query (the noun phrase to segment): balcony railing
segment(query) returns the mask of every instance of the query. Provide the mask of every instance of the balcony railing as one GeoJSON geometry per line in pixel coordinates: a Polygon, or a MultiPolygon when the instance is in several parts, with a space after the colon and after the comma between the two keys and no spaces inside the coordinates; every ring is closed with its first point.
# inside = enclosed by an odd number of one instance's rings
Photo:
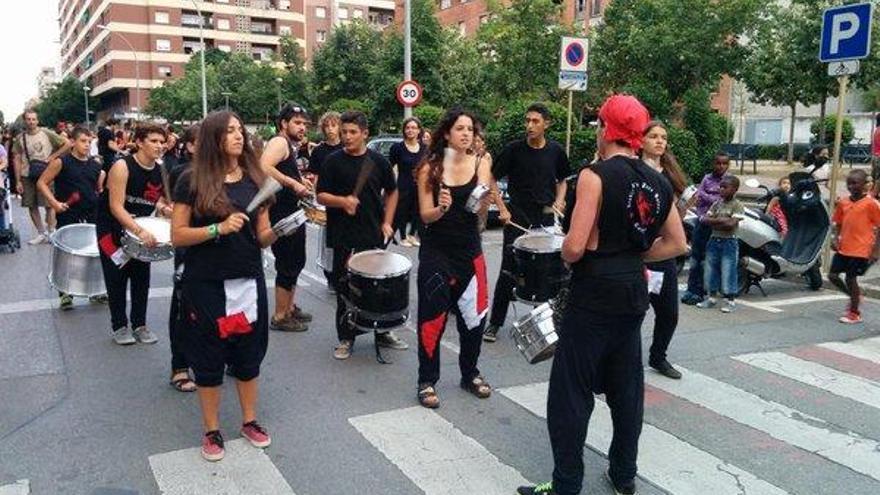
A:
{"type": "Polygon", "coordinates": [[[251,23],[250,32],[254,33],[263,34],[273,34],[274,32],[273,26],[270,24],[263,24],[251,23]]]}
{"type": "Polygon", "coordinates": [[[199,15],[183,14],[181,17],[181,23],[183,26],[204,27],[208,27],[212,24],[211,19],[205,18],[200,17],[199,15]]]}
{"type": "Polygon", "coordinates": [[[270,10],[274,8],[271,0],[250,0],[250,7],[257,9],[270,10]]]}

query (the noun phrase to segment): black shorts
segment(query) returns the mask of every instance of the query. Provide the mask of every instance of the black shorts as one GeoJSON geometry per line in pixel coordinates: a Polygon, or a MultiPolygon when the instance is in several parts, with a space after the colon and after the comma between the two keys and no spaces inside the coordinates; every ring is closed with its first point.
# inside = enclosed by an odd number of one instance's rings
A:
{"type": "Polygon", "coordinates": [[[850,277],[854,276],[856,277],[864,275],[870,266],[871,264],[868,259],[848,256],[839,253],[835,253],[832,259],[830,270],[831,273],[843,273],[850,277]]]}
{"type": "Polygon", "coordinates": [[[302,225],[297,231],[290,235],[278,239],[271,247],[273,255],[275,258],[276,286],[280,287],[287,290],[292,290],[296,284],[298,278],[306,263],[306,226],[302,225]]]}

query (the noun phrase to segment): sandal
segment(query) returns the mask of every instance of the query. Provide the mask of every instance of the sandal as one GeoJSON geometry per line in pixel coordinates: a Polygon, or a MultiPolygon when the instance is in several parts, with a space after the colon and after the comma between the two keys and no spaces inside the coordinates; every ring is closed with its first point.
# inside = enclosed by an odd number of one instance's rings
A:
{"type": "Polygon", "coordinates": [[[435,409],[439,407],[440,401],[433,386],[429,384],[425,384],[419,386],[417,397],[420,404],[424,407],[431,409],[435,409]]]}
{"type": "Polygon", "coordinates": [[[173,372],[169,384],[178,391],[186,393],[190,392],[194,392],[197,390],[197,386],[193,380],[189,376],[188,372],[184,370],[184,371],[173,372]],[[176,380],[175,377],[179,377],[176,380]]]}
{"type": "Polygon", "coordinates": [[[460,385],[465,390],[479,398],[484,399],[490,397],[492,390],[492,388],[484,378],[480,376],[476,376],[469,381],[462,380],[460,385]]]}

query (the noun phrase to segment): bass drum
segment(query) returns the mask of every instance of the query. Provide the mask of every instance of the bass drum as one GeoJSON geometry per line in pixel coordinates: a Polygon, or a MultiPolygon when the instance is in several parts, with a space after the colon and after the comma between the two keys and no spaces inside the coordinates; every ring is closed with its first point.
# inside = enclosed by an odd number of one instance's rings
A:
{"type": "Polygon", "coordinates": [[[515,294],[517,298],[524,302],[531,303],[544,303],[555,297],[568,282],[570,278],[570,272],[565,266],[561,258],[562,236],[540,230],[517,238],[513,244],[514,254],[517,268],[515,294]]]}
{"type": "Polygon", "coordinates": [[[70,224],[59,229],[51,236],[52,250],[52,262],[51,271],[48,277],[50,285],[60,292],[74,296],[88,297],[100,295],[106,293],[95,228],[94,224],[70,224]]]}
{"type": "Polygon", "coordinates": [[[361,330],[370,331],[391,329],[405,324],[409,317],[409,278],[412,264],[405,256],[387,251],[376,249],[355,254],[350,257],[347,263],[349,294],[354,325],[361,330]]]}

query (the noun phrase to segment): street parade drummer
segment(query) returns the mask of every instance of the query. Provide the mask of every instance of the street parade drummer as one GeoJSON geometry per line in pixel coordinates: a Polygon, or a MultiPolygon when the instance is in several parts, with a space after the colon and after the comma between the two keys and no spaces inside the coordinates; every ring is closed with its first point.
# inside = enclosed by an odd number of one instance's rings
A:
{"type": "Polygon", "coordinates": [[[635,494],[636,458],[643,417],[644,387],[640,328],[650,303],[644,263],[669,259],[686,252],[686,242],[679,214],[673,206],[673,191],[669,182],[637,157],[650,117],[644,106],[635,97],[618,95],[608,99],[599,111],[598,147],[601,161],[584,169],[579,176],[570,228],[562,247],[562,258],[573,266],[570,293],[550,376],[547,406],[547,420],[554,462],[552,482],[518,488],[519,495],[572,495],[581,493],[583,477],[583,449],[594,404],[594,393],[605,393],[614,428],[606,477],[617,494],[635,494]]]}

